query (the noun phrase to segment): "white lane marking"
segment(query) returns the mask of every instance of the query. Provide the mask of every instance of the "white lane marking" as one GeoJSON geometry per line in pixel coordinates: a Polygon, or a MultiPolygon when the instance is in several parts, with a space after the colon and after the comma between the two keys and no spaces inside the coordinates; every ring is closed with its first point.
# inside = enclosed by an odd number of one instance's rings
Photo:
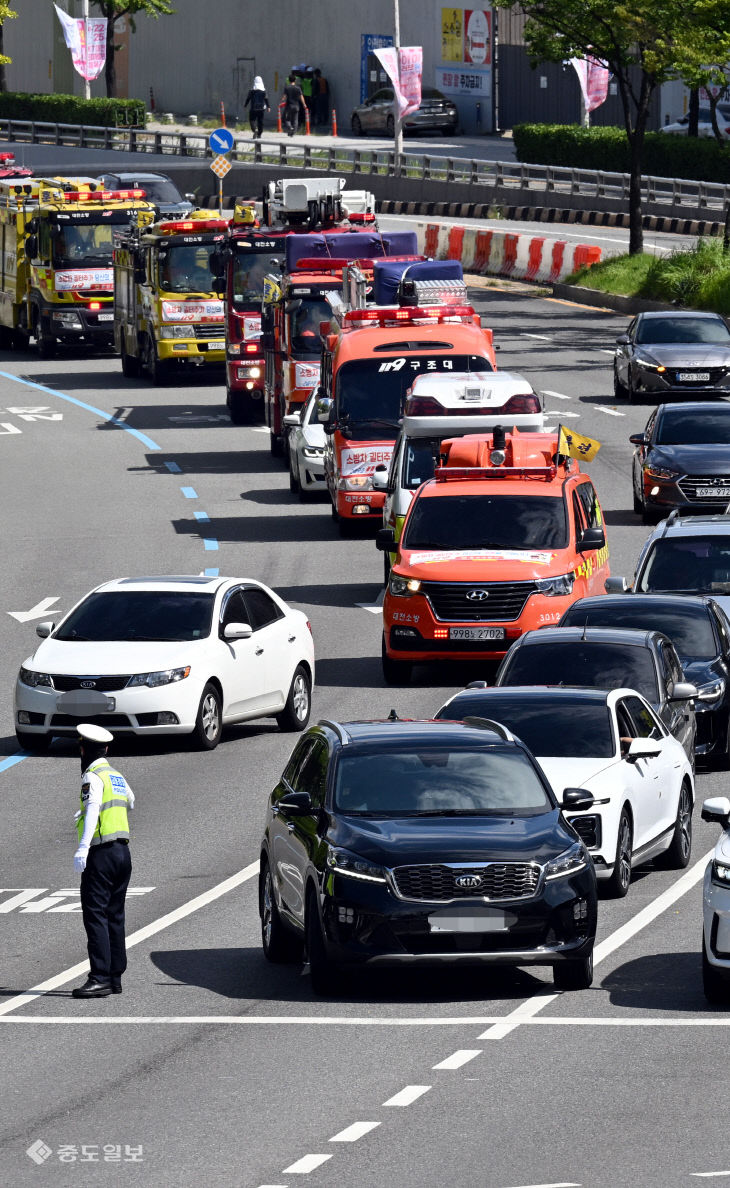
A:
{"type": "Polygon", "coordinates": [[[581,1188],[581,1184],[578,1182],[553,1182],[549,1183],[517,1186],[517,1188],[581,1188]]]}
{"type": "Polygon", "coordinates": [[[284,1175],[293,1174],[307,1174],[315,1170],[328,1160],[332,1158],[332,1154],[308,1154],[303,1157],[282,1171],[284,1175]]]}
{"type": "Polygon", "coordinates": [[[361,1121],[353,1124],[338,1133],[329,1140],[331,1142],[354,1142],[380,1125],[380,1121],[361,1121]]]}
{"type": "Polygon", "coordinates": [[[555,398],[563,400],[569,400],[573,397],[556,391],[544,389],[542,391],[544,395],[555,398]]]}
{"type": "Polygon", "coordinates": [[[7,613],[19,622],[24,623],[36,618],[42,617],[55,603],[59,601],[58,597],[46,598],[39,602],[28,611],[14,612],[8,611],[7,613]]]}
{"type": "Polygon", "coordinates": [[[373,614],[382,614],[385,589],[382,589],[379,594],[376,600],[373,604],[361,603],[355,603],[356,606],[373,614]]]}
{"type": "MultiPolygon", "coordinates": [[[[26,421],[31,422],[37,420],[59,421],[63,419],[63,414],[58,412],[54,412],[47,406],[34,406],[32,407],[9,407],[5,410],[17,416],[26,421]]],[[[117,415],[117,419],[124,419],[117,415]]]]}
{"type": "Polygon", "coordinates": [[[530,338],[549,342],[553,339],[549,336],[534,333],[522,332],[522,335],[530,338]]]}
{"type": "Polygon", "coordinates": [[[7,435],[18,435],[22,434],[22,430],[18,427],[8,422],[0,422],[0,434],[7,435]]]}
{"type": "Polygon", "coordinates": [[[580,414],[572,411],[560,409],[560,410],[549,411],[544,414],[547,417],[556,417],[560,420],[567,418],[580,418],[580,414]]]}
{"type": "MultiPolygon", "coordinates": [[[[256,861],[230,877],[163,916],[134,932],[127,938],[126,948],[133,947],[233,890],[258,874],[260,862],[256,861]]],[[[35,1001],[40,996],[65,984],[78,976],[88,973],[88,959],[84,960],[22,993],[11,998],[0,1006],[0,1017],[35,1001]]]]}
{"type": "Polygon", "coordinates": [[[689,1173],[691,1176],[699,1178],[713,1178],[726,1177],[730,1176],[730,1171],[726,1170],[724,1171],[693,1173],[689,1173]]]}
{"type": "Polygon", "coordinates": [[[620,417],[624,417],[626,414],[620,411],[600,405],[594,405],[593,407],[607,415],[615,416],[620,417]]]}
{"type": "Polygon", "coordinates": [[[433,1087],[429,1085],[411,1085],[406,1087],[383,1103],[383,1107],[406,1107],[414,1102],[433,1087]]]}
{"type": "Polygon", "coordinates": [[[501,1021],[476,1038],[480,1039],[502,1039],[523,1022],[530,1018],[548,1004],[556,1000],[558,994],[541,993],[527,1000],[521,1004],[509,1015],[505,1021],[501,1021]]]}
{"type": "Polygon", "coordinates": [[[456,1070],[483,1053],[483,1049],[465,1049],[463,1050],[458,1050],[442,1061],[431,1067],[435,1070],[456,1070]]]}
{"type": "Polygon", "coordinates": [[[250,431],[254,433],[268,433],[271,431],[265,426],[260,426],[258,427],[250,427],[250,431]]]}
{"type": "MultiPolygon", "coordinates": [[[[118,409],[115,415],[117,421],[123,422],[126,421],[129,415],[133,410],[133,406],[125,406],[118,409]]],[[[58,414],[59,420],[62,414],[58,414]]]]}
{"type": "MultiPolygon", "coordinates": [[[[216,1015],[186,1016],[42,1016],[17,1014],[0,1018],[0,1023],[13,1023],[91,1025],[206,1025],[304,1026],[413,1027],[463,1026],[468,1027],[490,1024],[499,1025],[504,1021],[500,1016],[453,1018],[424,1018],[414,1019],[392,1018],[304,1016],[238,1016],[216,1015]]],[[[629,1018],[625,1017],[559,1016],[542,1016],[536,1017],[524,1017],[520,1022],[520,1026],[563,1027],[645,1028],[730,1028],[730,1016],[723,1016],[694,1019],[654,1017],[629,1018]]],[[[513,1020],[508,1029],[513,1030],[516,1025],[513,1020]]]]}
{"type": "Polygon", "coordinates": [[[614,350],[603,348],[595,348],[599,353],[603,353],[614,357],[616,353],[614,350]]]}

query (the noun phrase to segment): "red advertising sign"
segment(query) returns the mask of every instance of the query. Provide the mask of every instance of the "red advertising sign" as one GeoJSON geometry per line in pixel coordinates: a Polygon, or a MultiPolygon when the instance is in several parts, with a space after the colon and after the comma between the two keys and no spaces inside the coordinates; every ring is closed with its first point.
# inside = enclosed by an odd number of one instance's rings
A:
{"type": "Polygon", "coordinates": [[[484,10],[464,10],[464,62],[479,65],[491,65],[491,13],[484,10]]]}

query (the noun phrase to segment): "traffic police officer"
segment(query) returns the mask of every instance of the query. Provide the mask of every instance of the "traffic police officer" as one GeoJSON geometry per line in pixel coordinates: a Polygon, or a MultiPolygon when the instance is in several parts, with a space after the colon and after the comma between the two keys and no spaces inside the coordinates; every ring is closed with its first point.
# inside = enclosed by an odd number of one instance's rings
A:
{"type": "Polygon", "coordinates": [[[94,998],[122,992],[121,977],[126,968],[125,927],[125,897],[131,874],[127,810],[134,807],[134,794],[124,777],[111,766],[107,758],[108,745],[114,740],[112,734],[104,728],[83,722],[78,727],[82,766],[81,807],[76,816],[79,843],[74,858],[75,871],[81,874],[81,903],[89,955],[90,973],[85,985],[74,988],[72,995],[77,998],[94,998]]]}

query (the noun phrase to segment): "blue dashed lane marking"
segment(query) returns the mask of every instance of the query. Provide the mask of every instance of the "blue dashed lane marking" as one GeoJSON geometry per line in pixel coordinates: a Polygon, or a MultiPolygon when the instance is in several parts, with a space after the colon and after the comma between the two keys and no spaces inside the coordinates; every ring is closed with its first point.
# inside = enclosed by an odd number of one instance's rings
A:
{"type": "Polygon", "coordinates": [[[190,499],[198,499],[197,493],[194,488],[190,487],[181,487],[181,491],[185,498],[190,499]]]}
{"type": "Polygon", "coordinates": [[[209,577],[219,577],[219,568],[206,568],[204,572],[204,576],[209,577]]]}
{"type": "Polygon", "coordinates": [[[164,464],[170,473],[181,473],[181,469],[177,463],[173,461],[166,461],[164,464]]]}
{"type": "Polygon", "coordinates": [[[211,520],[207,512],[201,511],[196,511],[194,514],[196,520],[203,522],[208,522],[211,520]]]}
{"type": "Polygon", "coordinates": [[[20,751],[3,760],[0,760],[0,773],[14,766],[30,756],[28,752],[20,751]]]}
{"type": "Polygon", "coordinates": [[[219,547],[218,541],[215,539],[206,538],[204,541],[204,546],[206,551],[218,551],[219,547]]]}

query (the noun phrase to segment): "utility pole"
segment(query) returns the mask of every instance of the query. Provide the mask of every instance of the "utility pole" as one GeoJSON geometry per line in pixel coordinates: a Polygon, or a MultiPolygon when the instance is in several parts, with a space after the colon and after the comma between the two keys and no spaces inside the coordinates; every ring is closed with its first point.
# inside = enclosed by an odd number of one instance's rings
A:
{"type": "MultiPolygon", "coordinates": [[[[84,35],[86,39],[88,29],[87,23],[89,16],[89,0],[81,0],[82,6],[82,17],[84,20],[84,35]]],[[[84,90],[84,99],[90,99],[90,84],[89,80],[85,79],[83,80],[84,90]]]]}
{"type": "MultiPolygon", "coordinates": [[[[396,177],[400,176],[403,145],[402,121],[400,117],[398,101],[394,94],[394,172],[396,177]]],[[[394,0],[394,40],[396,55],[396,68],[398,72],[398,78],[400,78],[400,62],[399,58],[400,40],[399,0],[394,0]]]]}

